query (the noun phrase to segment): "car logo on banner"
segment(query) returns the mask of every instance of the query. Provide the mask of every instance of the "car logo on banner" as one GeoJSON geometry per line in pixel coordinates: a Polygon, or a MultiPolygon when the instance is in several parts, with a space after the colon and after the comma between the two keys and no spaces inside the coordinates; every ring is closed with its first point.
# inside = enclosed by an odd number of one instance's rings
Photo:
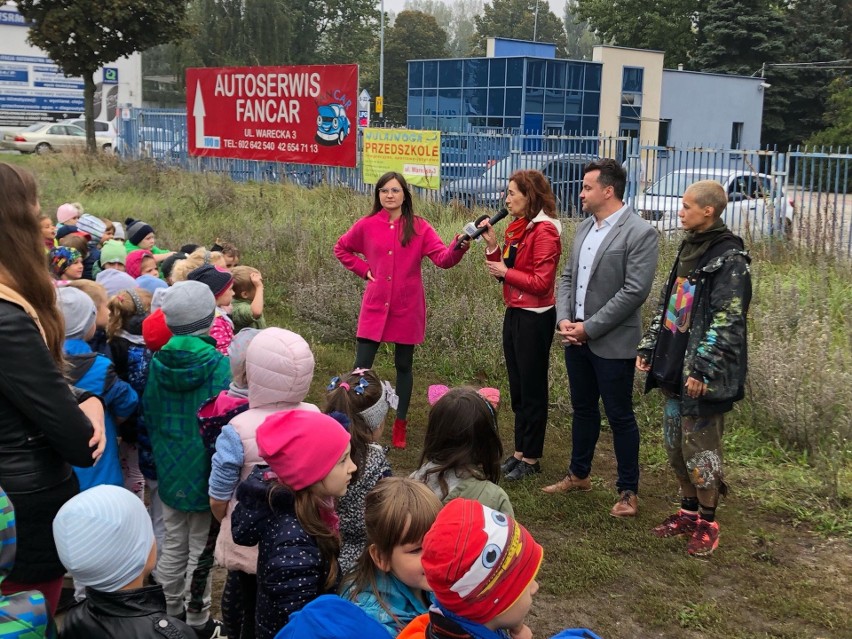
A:
{"type": "Polygon", "coordinates": [[[351,167],[356,165],[356,136],[351,135],[356,116],[358,65],[303,65],[301,66],[190,68],[186,72],[189,153],[194,156],[217,157],[351,167]]]}

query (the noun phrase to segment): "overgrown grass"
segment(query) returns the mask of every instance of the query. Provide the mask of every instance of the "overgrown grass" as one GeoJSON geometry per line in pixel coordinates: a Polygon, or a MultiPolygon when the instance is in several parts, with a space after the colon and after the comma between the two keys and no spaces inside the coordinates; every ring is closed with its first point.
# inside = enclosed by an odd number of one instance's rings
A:
{"type": "MultiPolygon", "coordinates": [[[[607,514],[615,498],[611,440],[604,434],[598,447],[591,493],[545,498],[538,489],[564,473],[570,451],[570,401],[560,347],[552,350],[550,380],[552,410],[541,477],[507,488],[519,517],[546,547],[541,591],[531,619],[537,636],[547,636],[567,626],[589,626],[604,637],[843,637],[852,625],[847,603],[852,598],[849,507],[852,500],[852,450],[850,426],[852,399],[852,273],[848,262],[769,244],[752,247],[754,294],[749,325],[750,380],[746,398],[728,417],[725,441],[728,475],[734,494],[719,507],[724,539],[711,563],[686,558],[683,540],[656,540],[647,531],[675,507],[677,488],[667,469],[661,442],[661,401],[658,394],[641,395],[642,379],[636,381],[636,408],[642,434],[642,507],[638,521],[616,521],[607,514]]],[[[44,210],[51,212],[64,201],[82,200],[88,212],[120,220],[130,216],[147,221],[157,229],[160,247],[225,239],[236,242],[243,252],[243,262],[260,268],[267,284],[267,320],[300,331],[311,343],[319,363],[310,398],[320,403],[328,378],[351,367],[362,283],[338,264],[330,250],[338,236],[370,208],[368,198],[322,187],[310,191],[288,185],[236,184],[224,178],[159,170],[146,163],[125,164],[82,157],[7,158],[38,173],[44,210]]],[[[396,473],[415,468],[428,409],[425,396],[428,383],[497,385],[508,405],[508,392],[500,343],[503,308],[499,287],[486,275],[479,245],[457,267],[448,271],[424,266],[428,310],[427,339],[415,354],[415,386],[408,450],[389,453],[396,473]]],[[[416,210],[430,220],[443,238],[450,238],[472,214],[420,201],[416,210]]],[[[642,312],[647,325],[676,250],[674,242],[663,242],[654,292],[642,312]]],[[[392,350],[383,346],[376,363],[380,374],[392,376],[392,350]]],[[[511,412],[504,408],[500,419],[503,442],[511,442],[511,412]]],[[[576,223],[566,222],[562,255],[567,254],[576,223]]]]}

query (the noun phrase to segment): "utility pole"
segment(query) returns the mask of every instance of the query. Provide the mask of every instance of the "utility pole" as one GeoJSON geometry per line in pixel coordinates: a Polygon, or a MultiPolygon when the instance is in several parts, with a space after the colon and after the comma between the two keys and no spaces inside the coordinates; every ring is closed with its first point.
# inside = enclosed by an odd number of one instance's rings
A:
{"type": "Polygon", "coordinates": [[[381,0],[380,7],[381,14],[380,19],[380,66],[379,71],[380,75],[379,82],[379,96],[382,107],[379,112],[379,116],[380,126],[383,126],[384,122],[383,95],[384,96],[383,88],[384,74],[384,22],[385,18],[384,5],[384,0],[381,0]]]}

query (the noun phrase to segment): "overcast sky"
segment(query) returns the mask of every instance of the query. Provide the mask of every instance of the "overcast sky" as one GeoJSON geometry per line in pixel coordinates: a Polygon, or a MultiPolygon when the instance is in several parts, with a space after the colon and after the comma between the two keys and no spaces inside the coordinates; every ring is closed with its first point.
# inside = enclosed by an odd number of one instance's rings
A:
{"type": "MultiPolygon", "coordinates": [[[[406,0],[385,0],[385,10],[399,13],[404,7],[406,0]]],[[[565,4],[564,0],[548,0],[551,7],[551,10],[557,17],[562,18],[563,9],[565,4]]],[[[441,0],[449,5],[454,4],[454,0],[441,0]]],[[[487,0],[486,0],[486,4],[491,3],[487,0]]],[[[376,0],[378,6],[379,0],[376,0]]]]}

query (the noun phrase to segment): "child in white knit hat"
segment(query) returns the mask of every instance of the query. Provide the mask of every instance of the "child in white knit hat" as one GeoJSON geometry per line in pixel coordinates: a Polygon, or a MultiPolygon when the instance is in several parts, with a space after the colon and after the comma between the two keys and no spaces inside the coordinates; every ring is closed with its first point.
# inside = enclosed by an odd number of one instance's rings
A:
{"type": "Polygon", "coordinates": [[[144,581],[156,564],[156,545],[150,519],[142,501],[122,487],[101,485],[82,492],[67,502],[58,512],[53,523],[54,538],[60,559],[77,582],[86,586],[86,599],[66,612],[60,635],[60,639],[111,639],[115,637],[133,637],[137,639],[161,639],[165,636],[196,639],[196,633],[183,622],[167,615],[165,598],[161,586],[144,586],[144,581]]]}

